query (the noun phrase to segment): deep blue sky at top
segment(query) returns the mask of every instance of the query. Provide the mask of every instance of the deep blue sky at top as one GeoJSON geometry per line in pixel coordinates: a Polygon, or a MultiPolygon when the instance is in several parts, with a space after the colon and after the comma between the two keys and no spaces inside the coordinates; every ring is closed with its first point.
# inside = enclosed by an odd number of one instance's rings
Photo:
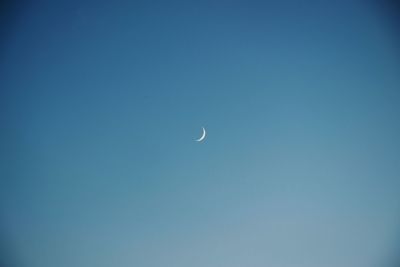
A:
{"type": "Polygon", "coordinates": [[[397,34],[384,12],[368,1],[38,1],[19,6],[2,37],[0,66],[2,159],[0,193],[0,244],[7,253],[1,259],[28,267],[113,266],[206,266],[347,267],[390,266],[399,248],[400,228],[400,137],[399,114],[400,61],[397,34]],[[204,143],[193,142],[200,135],[202,125],[209,131],[204,143]]]}

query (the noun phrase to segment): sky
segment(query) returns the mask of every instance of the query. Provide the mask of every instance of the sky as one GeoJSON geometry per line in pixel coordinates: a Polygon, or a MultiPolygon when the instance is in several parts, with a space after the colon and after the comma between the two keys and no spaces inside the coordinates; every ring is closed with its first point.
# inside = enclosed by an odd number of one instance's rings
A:
{"type": "Polygon", "coordinates": [[[38,267],[136,266],[151,267],[266,267],[394,267],[399,265],[400,233],[400,104],[400,62],[397,14],[369,1],[59,1],[27,1],[12,5],[3,14],[0,39],[0,141],[0,263],[5,266],[38,267]],[[203,126],[208,134],[203,142],[193,141],[201,136],[203,126]]]}

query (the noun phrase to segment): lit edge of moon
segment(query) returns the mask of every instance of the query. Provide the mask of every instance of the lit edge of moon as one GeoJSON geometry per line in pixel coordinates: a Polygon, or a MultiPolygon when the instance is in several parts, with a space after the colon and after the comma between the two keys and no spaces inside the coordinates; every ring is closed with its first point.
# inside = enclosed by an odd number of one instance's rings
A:
{"type": "Polygon", "coordinates": [[[194,140],[197,142],[200,142],[204,140],[206,136],[206,131],[204,127],[202,127],[202,132],[203,130],[202,136],[198,139],[194,140]]]}

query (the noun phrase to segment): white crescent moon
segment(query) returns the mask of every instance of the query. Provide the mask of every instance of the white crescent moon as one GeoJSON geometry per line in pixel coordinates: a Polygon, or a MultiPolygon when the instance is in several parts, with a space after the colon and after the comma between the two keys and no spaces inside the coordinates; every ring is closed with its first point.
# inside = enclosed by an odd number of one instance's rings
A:
{"type": "Polygon", "coordinates": [[[203,132],[201,137],[200,138],[195,140],[195,141],[200,142],[205,139],[206,135],[206,131],[204,127],[202,127],[203,132]]]}

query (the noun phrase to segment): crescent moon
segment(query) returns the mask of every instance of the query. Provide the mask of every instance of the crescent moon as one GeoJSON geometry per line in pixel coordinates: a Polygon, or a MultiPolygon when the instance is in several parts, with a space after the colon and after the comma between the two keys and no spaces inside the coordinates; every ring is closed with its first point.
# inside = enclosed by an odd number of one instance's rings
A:
{"type": "Polygon", "coordinates": [[[194,141],[200,142],[204,140],[206,136],[206,131],[204,127],[202,127],[202,132],[203,130],[202,136],[198,139],[197,139],[194,141]]]}

